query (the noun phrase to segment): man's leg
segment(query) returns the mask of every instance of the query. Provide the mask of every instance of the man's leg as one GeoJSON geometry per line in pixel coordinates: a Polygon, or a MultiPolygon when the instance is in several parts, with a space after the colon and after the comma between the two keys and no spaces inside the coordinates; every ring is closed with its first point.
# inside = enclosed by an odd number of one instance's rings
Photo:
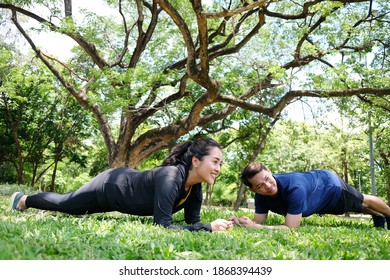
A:
{"type": "Polygon", "coordinates": [[[379,213],[385,216],[390,217],[390,208],[383,200],[378,197],[371,195],[364,194],[363,204],[363,208],[366,214],[367,213],[379,213]]]}
{"type": "Polygon", "coordinates": [[[342,183],[343,193],[345,201],[345,212],[350,212],[363,213],[372,215],[374,227],[384,228],[387,219],[387,227],[390,228],[390,207],[386,204],[378,197],[371,195],[367,195],[363,194],[356,189],[349,185],[344,182],[340,179],[342,183]]]}
{"type": "Polygon", "coordinates": [[[385,221],[387,224],[387,228],[390,229],[390,207],[378,197],[371,195],[362,195],[364,196],[363,203],[363,209],[365,213],[372,214],[375,228],[376,227],[380,227],[384,228],[385,221]]]}

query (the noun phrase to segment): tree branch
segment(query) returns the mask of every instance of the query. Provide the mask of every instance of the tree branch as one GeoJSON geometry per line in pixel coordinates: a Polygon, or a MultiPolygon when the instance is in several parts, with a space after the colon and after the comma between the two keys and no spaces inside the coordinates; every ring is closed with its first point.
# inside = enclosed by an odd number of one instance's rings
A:
{"type": "MultiPolygon", "coordinates": [[[[99,127],[103,135],[107,136],[104,137],[105,141],[109,141],[107,147],[115,147],[114,142],[111,131],[109,127],[108,120],[106,116],[102,112],[99,104],[90,104],[89,98],[84,90],[78,91],[69,83],[66,80],[60,73],[46,58],[42,53],[36,46],[32,40],[19,23],[17,19],[17,12],[12,10],[12,20],[19,31],[23,35],[30,45],[32,49],[36,54],[39,58],[60,82],[78,101],[82,106],[93,113],[97,119],[99,124],[99,127]]],[[[115,151],[109,150],[108,153],[112,153],[115,151]]]]}
{"type": "Polygon", "coordinates": [[[196,57],[195,46],[193,41],[189,30],[187,25],[184,20],[181,16],[168,1],[164,0],[156,0],[156,1],[172,19],[181,32],[187,49],[188,54],[187,59],[187,66],[188,74],[192,77],[196,78],[198,74],[196,63],[196,57]]]}
{"type": "Polygon", "coordinates": [[[251,4],[231,10],[225,10],[221,12],[212,13],[204,12],[202,10],[202,15],[206,18],[219,18],[230,17],[235,15],[240,14],[247,11],[252,10],[259,7],[264,7],[267,2],[267,0],[258,0],[256,1],[255,1],[251,4]]]}
{"type": "Polygon", "coordinates": [[[10,10],[16,13],[17,12],[25,15],[30,18],[35,20],[42,24],[47,26],[53,31],[61,33],[68,36],[77,42],[85,51],[99,68],[103,68],[109,66],[102,57],[98,53],[95,46],[93,44],[86,41],[78,34],[69,33],[62,31],[55,25],[51,22],[41,17],[22,8],[9,4],[0,3],[0,8],[5,8],[10,10]]]}
{"type": "Polygon", "coordinates": [[[151,38],[157,24],[158,20],[158,16],[161,10],[158,10],[156,2],[154,0],[151,9],[151,14],[152,16],[148,27],[146,32],[143,31],[143,27],[144,19],[143,11],[141,3],[141,0],[137,0],[138,19],[137,23],[138,31],[138,36],[136,46],[134,50],[129,64],[129,68],[135,68],[135,67],[139,60],[143,51],[145,50],[147,45],[151,38]]]}
{"type": "Polygon", "coordinates": [[[288,105],[294,100],[303,97],[330,98],[338,97],[342,97],[359,96],[364,94],[368,95],[381,96],[390,95],[390,89],[362,88],[355,89],[340,90],[328,91],[306,90],[300,90],[290,91],[285,94],[277,103],[277,104],[271,107],[267,107],[263,105],[247,102],[241,99],[233,96],[219,96],[218,101],[226,103],[240,107],[244,109],[264,114],[272,118],[274,118],[288,105]]]}

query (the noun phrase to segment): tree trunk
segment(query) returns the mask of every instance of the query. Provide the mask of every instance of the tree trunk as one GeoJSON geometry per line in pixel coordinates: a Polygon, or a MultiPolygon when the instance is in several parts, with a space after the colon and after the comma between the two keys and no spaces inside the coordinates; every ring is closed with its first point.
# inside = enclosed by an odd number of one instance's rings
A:
{"type": "Polygon", "coordinates": [[[390,159],[387,153],[383,152],[380,152],[379,154],[382,159],[384,163],[385,168],[384,169],[384,174],[385,180],[387,187],[387,203],[390,207],[390,167],[389,169],[390,163],[390,159]]]}
{"type": "Polygon", "coordinates": [[[238,191],[236,200],[234,204],[233,208],[236,212],[238,210],[241,204],[244,197],[245,191],[246,186],[241,182],[240,181],[240,186],[239,191],[238,191]]]}
{"type": "Polygon", "coordinates": [[[57,191],[55,189],[55,182],[56,174],[58,163],[57,157],[56,156],[54,166],[51,178],[51,183],[49,187],[49,192],[53,192],[57,191]]]}
{"type": "Polygon", "coordinates": [[[23,106],[21,105],[18,111],[18,114],[15,121],[11,110],[11,109],[8,104],[9,104],[8,99],[4,93],[2,93],[2,96],[5,110],[10,124],[13,138],[14,139],[17,153],[17,170],[18,184],[22,185],[24,183],[23,181],[23,177],[24,165],[22,157],[22,150],[19,139],[19,135],[18,130],[19,132],[20,117],[21,113],[23,110],[23,106]]]}
{"type": "Polygon", "coordinates": [[[214,184],[213,185],[207,184],[206,189],[205,205],[210,206],[212,205],[212,196],[214,184]]]}
{"type": "Polygon", "coordinates": [[[348,167],[347,154],[347,150],[344,146],[342,149],[342,169],[344,180],[347,184],[349,183],[348,174],[348,167]]]}
{"type": "Polygon", "coordinates": [[[64,0],[65,11],[65,15],[66,17],[71,16],[72,16],[72,0],[64,0]]]}
{"type": "Polygon", "coordinates": [[[56,153],[54,161],[54,165],[51,179],[51,183],[49,187],[49,191],[52,192],[56,192],[55,183],[56,175],[58,164],[61,159],[62,155],[62,148],[61,151],[56,153]]]}
{"type": "MultiPolygon", "coordinates": [[[[249,163],[254,162],[256,159],[259,153],[263,150],[266,143],[266,141],[271,130],[279,118],[279,116],[277,116],[271,123],[267,128],[263,123],[262,125],[262,119],[260,119],[260,124],[258,132],[258,140],[256,146],[253,151],[252,155],[249,161],[249,163]]],[[[237,195],[236,201],[234,204],[234,209],[236,212],[239,208],[243,199],[245,191],[246,186],[242,183],[241,182],[237,195]]]]}

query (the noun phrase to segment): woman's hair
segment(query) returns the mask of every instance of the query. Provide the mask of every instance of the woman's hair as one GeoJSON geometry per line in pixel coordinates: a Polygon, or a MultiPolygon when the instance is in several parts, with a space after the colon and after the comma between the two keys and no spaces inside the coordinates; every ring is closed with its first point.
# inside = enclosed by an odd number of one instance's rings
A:
{"type": "Polygon", "coordinates": [[[176,145],[172,150],[165,160],[163,161],[162,166],[183,164],[189,169],[192,163],[192,157],[194,156],[200,160],[202,160],[204,156],[206,156],[210,154],[209,150],[213,147],[218,147],[220,150],[221,148],[220,144],[216,141],[210,138],[204,138],[196,140],[189,140],[181,144],[176,145]]]}
{"type": "Polygon", "coordinates": [[[253,178],[254,176],[262,171],[268,169],[261,163],[249,163],[243,170],[241,175],[241,179],[244,184],[249,187],[252,188],[252,184],[249,181],[249,179],[253,178]]]}

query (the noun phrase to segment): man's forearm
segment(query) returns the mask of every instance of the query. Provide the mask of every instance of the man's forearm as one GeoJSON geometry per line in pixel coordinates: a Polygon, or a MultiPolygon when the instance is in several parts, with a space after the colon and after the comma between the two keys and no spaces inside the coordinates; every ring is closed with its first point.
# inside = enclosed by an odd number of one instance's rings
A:
{"type": "Polygon", "coordinates": [[[256,228],[260,228],[261,230],[261,228],[272,229],[291,229],[288,226],[284,225],[271,225],[269,226],[260,224],[253,221],[252,225],[250,227],[256,228]]]}

